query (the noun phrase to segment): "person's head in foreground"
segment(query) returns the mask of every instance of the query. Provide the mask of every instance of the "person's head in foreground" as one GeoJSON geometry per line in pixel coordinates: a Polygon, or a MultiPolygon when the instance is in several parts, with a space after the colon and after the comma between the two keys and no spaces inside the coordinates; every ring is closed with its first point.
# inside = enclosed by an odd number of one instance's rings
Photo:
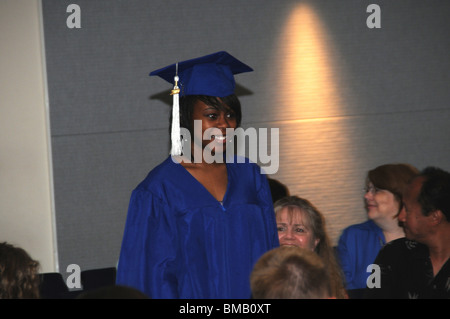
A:
{"type": "Polygon", "coordinates": [[[269,251],[262,256],[255,265],[251,274],[250,279],[252,294],[253,299],[324,299],[334,297],[331,292],[329,276],[326,266],[320,257],[315,253],[309,250],[292,246],[282,246],[269,251]]]}
{"type": "Polygon", "coordinates": [[[33,260],[30,256],[24,249],[17,247],[3,241],[0,245],[0,299],[36,299],[40,297],[39,290],[39,285],[40,283],[38,274],[39,266],[38,261],[33,260]]]}

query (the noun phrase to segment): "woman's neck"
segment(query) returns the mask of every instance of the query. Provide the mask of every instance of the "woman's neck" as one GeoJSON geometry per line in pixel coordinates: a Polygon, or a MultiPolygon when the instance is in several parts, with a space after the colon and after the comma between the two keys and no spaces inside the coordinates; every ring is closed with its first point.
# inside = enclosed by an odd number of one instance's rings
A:
{"type": "Polygon", "coordinates": [[[405,235],[403,228],[400,226],[397,218],[396,218],[389,221],[377,222],[376,223],[382,230],[386,243],[396,239],[404,237],[405,235]]]}
{"type": "Polygon", "coordinates": [[[400,229],[395,232],[387,232],[383,231],[383,233],[385,237],[386,243],[391,241],[397,239],[405,237],[405,234],[402,228],[398,228],[400,229]]]}

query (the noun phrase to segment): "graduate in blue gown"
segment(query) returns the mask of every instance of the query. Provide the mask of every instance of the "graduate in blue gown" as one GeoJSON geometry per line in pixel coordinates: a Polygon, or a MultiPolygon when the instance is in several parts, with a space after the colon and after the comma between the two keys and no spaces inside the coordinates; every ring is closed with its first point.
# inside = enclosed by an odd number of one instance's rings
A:
{"type": "Polygon", "coordinates": [[[231,299],[251,297],[249,278],[254,263],[267,251],[279,245],[272,200],[267,179],[258,166],[248,160],[231,156],[225,152],[227,143],[233,139],[229,130],[239,126],[241,119],[240,103],[234,92],[234,74],[253,70],[224,51],[175,64],[150,73],[161,77],[174,85],[174,112],[172,118],[172,155],[151,171],[148,176],[132,191],[117,272],[117,284],[137,288],[152,298],[224,298],[231,299]],[[191,137],[182,145],[182,153],[173,145],[181,141],[177,125],[187,129],[191,137]],[[212,154],[216,160],[212,162],[199,155],[212,154]],[[214,132],[204,139],[207,130],[214,132]]]}

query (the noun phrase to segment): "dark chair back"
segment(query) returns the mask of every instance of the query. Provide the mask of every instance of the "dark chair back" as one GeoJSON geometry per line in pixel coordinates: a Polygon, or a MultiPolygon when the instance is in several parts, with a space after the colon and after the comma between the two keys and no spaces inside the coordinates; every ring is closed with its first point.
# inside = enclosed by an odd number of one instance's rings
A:
{"type": "Polygon", "coordinates": [[[64,299],[69,291],[69,290],[61,274],[59,273],[53,272],[51,273],[45,273],[39,274],[40,280],[40,295],[41,299],[64,299]]]}
{"type": "Polygon", "coordinates": [[[108,286],[115,285],[116,275],[116,267],[110,267],[106,268],[96,269],[81,271],[81,283],[84,291],[86,291],[108,286]]]}

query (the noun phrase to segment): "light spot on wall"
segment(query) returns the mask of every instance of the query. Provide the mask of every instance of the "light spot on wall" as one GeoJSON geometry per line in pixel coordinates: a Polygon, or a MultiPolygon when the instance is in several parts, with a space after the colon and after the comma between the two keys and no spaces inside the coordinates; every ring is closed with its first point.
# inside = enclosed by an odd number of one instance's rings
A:
{"type": "MultiPolygon", "coordinates": [[[[280,167],[279,174],[274,176],[289,186],[291,194],[309,199],[325,214],[331,238],[336,240],[341,230],[352,222],[347,219],[348,208],[357,200],[359,195],[348,182],[354,169],[354,161],[352,149],[352,133],[350,129],[351,123],[343,114],[343,99],[339,94],[341,69],[337,67],[334,59],[336,52],[323,23],[313,7],[307,3],[301,3],[292,9],[286,19],[279,38],[272,63],[274,71],[273,82],[277,90],[273,102],[281,111],[280,120],[276,123],[280,128],[280,167]]],[[[360,219],[365,219],[362,211],[360,219]]]]}
{"type": "Polygon", "coordinates": [[[278,73],[276,79],[281,82],[277,85],[282,89],[277,96],[278,101],[291,116],[296,119],[307,119],[327,117],[338,114],[342,102],[337,89],[336,80],[331,52],[331,43],[328,39],[326,32],[318,16],[310,5],[302,3],[293,9],[288,17],[279,41],[277,57],[278,73]]]}

